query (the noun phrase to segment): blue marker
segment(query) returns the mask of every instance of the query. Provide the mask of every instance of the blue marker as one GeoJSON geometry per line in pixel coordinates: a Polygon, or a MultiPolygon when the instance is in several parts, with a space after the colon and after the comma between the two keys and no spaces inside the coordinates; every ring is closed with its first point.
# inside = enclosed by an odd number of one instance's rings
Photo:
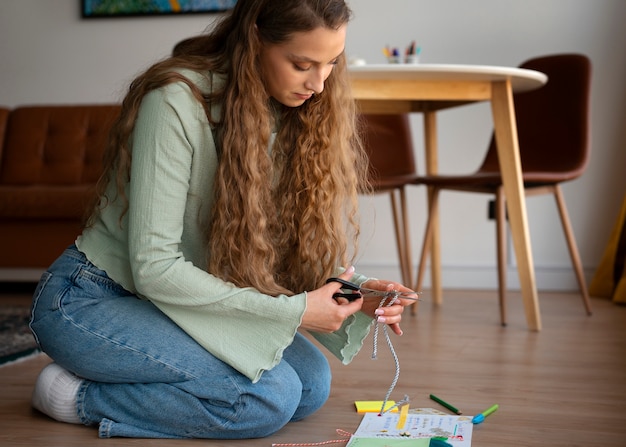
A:
{"type": "Polygon", "coordinates": [[[483,422],[487,416],[488,416],[494,412],[499,408],[498,404],[496,404],[481,413],[477,415],[472,419],[472,423],[475,424],[479,424],[483,422]]]}

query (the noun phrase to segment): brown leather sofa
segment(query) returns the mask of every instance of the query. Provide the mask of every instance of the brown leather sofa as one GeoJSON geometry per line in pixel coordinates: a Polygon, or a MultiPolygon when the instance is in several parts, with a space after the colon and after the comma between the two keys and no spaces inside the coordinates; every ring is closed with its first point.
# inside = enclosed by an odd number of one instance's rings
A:
{"type": "Polygon", "coordinates": [[[0,269],[45,269],[80,233],[88,202],[93,193],[95,184],[102,171],[102,156],[110,128],[119,113],[119,105],[47,105],[43,106],[25,106],[12,109],[0,108],[0,269]]]}

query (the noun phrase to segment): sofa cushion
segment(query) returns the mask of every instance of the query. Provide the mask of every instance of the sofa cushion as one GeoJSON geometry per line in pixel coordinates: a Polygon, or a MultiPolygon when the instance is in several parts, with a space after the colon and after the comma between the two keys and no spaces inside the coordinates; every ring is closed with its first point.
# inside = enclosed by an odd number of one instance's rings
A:
{"type": "Polygon", "coordinates": [[[9,116],[0,169],[0,183],[4,185],[74,185],[95,183],[101,173],[102,157],[110,128],[119,113],[119,105],[60,105],[56,106],[27,106],[14,109],[9,116]]]}

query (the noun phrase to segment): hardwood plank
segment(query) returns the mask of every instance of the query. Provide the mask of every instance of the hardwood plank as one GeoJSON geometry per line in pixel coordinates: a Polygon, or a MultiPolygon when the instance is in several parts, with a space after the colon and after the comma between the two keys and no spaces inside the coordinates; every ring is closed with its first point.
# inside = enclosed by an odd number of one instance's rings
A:
{"type": "MultiPolygon", "coordinates": [[[[622,422],[626,398],[626,308],[601,299],[593,299],[594,314],[590,317],[584,313],[577,293],[540,293],[543,322],[541,333],[527,330],[520,292],[509,292],[509,327],[500,327],[496,291],[445,291],[445,303],[436,307],[426,292],[415,317],[406,311],[402,337],[391,336],[400,360],[401,376],[391,398],[398,400],[408,393],[413,407],[443,408],[428,398],[430,393],[438,395],[462,410],[464,414],[473,415],[498,402],[500,408],[474,429],[473,446],[496,446],[549,445],[553,447],[587,446],[592,445],[621,446],[626,435],[626,425],[622,422]]],[[[248,447],[269,446],[273,443],[309,443],[337,439],[336,429],[355,430],[362,418],[354,409],[354,400],[383,400],[395,372],[393,361],[383,338],[379,339],[378,360],[371,360],[372,338],[368,338],[363,350],[351,365],[343,366],[335,358],[330,358],[334,376],[332,393],[328,402],[319,412],[306,420],[291,424],[269,438],[237,441],[195,440],[98,439],[96,429],[55,422],[30,408],[30,395],[38,372],[50,360],[44,355],[0,368],[0,445],[21,446],[174,446],[190,445],[248,447]]],[[[30,298],[25,294],[21,299],[27,303],[30,298]]]]}

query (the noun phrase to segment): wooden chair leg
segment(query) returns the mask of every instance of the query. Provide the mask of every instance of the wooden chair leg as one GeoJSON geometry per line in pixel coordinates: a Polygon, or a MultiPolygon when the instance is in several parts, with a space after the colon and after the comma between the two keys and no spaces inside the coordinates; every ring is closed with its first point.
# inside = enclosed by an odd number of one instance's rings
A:
{"type": "Polygon", "coordinates": [[[409,229],[405,191],[402,187],[398,193],[400,200],[400,204],[398,204],[396,192],[395,190],[390,191],[390,196],[396,243],[400,267],[403,284],[408,285],[412,284],[411,269],[411,258],[409,248],[410,243],[409,236],[409,229]]]}
{"type": "Polygon", "coordinates": [[[506,298],[507,283],[506,276],[507,271],[506,250],[506,223],[505,200],[503,187],[498,187],[496,194],[495,208],[496,226],[497,267],[498,269],[498,290],[501,325],[506,327],[507,323],[506,298]]]}
{"type": "Polygon", "coordinates": [[[410,288],[413,283],[412,276],[412,265],[411,246],[410,229],[408,208],[406,194],[406,189],[402,188],[400,191],[400,199],[401,213],[403,222],[402,226],[403,230],[404,260],[406,268],[406,276],[403,280],[405,285],[410,288]]]}
{"type": "Polygon", "coordinates": [[[553,189],[559,212],[570,255],[579,286],[582,296],[583,304],[588,315],[592,314],[591,306],[588,291],[580,257],[567,210],[565,204],[561,189],[559,185],[555,185],[553,189]]]}
{"type": "MultiPolygon", "coordinates": [[[[418,267],[416,284],[413,289],[418,292],[421,292],[424,276],[426,263],[428,255],[430,252],[430,247],[432,239],[432,235],[434,228],[434,219],[431,218],[438,213],[438,206],[439,190],[433,187],[430,193],[430,204],[428,214],[428,218],[423,240],[421,253],[418,267]]],[[[416,310],[416,304],[411,307],[411,314],[415,316],[416,310]]]]}

